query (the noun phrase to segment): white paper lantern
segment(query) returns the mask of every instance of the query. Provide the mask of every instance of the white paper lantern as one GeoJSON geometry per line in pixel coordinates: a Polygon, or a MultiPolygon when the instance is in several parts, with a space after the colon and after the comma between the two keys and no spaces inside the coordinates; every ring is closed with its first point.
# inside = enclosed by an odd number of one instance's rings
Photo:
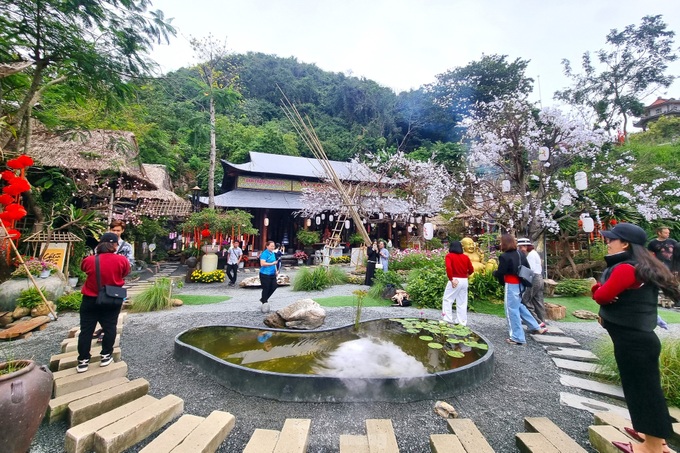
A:
{"type": "Polygon", "coordinates": [[[422,216],[420,216],[415,219],[417,224],[421,223],[422,219],[422,216]]]}
{"type": "Polygon", "coordinates": [[[407,228],[407,230],[409,233],[412,232],[412,227],[410,224],[407,228]]]}
{"type": "Polygon", "coordinates": [[[415,223],[415,220],[413,216],[412,215],[409,219],[410,224],[411,223],[415,223]]]}
{"type": "Polygon", "coordinates": [[[508,180],[502,180],[502,192],[510,192],[511,186],[510,181],[508,180]]]}
{"type": "Polygon", "coordinates": [[[269,219],[270,218],[266,217],[264,219],[264,226],[269,226],[269,219]]]}
{"type": "Polygon", "coordinates": [[[392,227],[395,228],[397,227],[397,223],[395,222],[393,222],[392,227]]]}
{"type": "Polygon", "coordinates": [[[321,220],[325,220],[325,215],[323,212],[321,215],[321,220]]]}
{"type": "Polygon", "coordinates": [[[574,174],[575,181],[575,185],[577,190],[586,190],[588,186],[587,175],[585,172],[581,171],[574,174]]]}
{"type": "Polygon", "coordinates": [[[423,224],[423,235],[424,239],[429,240],[433,239],[434,231],[434,226],[432,223],[428,222],[423,224]]]}
{"type": "Polygon", "coordinates": [[[565,193],[561,196],[560,200],[560,204],[564,206],[570,206],[572,203],[571,197],[569,193],[565,193]]]}
{"type": "Polygon", "coordinates": [[[321,223],[321,218],[320,216],[316,216],[316,217],[315,221],[316,225],[320,225],[321,223]]]}
{"type": "Polygon", "coordinates": [[[378,218],[381,220],[382,220],[384,216],[382,212],[378,214],[378,218]]]}
{"type": "Polygon", "coordinates": [[[350,220],[346,220],[345,223],[345,228],[348,229],[350,228],[350,220]]]}
{"type": "Polygon", "coordinates": [[[589,233],[593,232],[594,230],[594,221],[588,214],[584,214],[582,218],[582,227],[584,232],[589,233]]]}
{"type": "Polygon", "coordinates": [[[550,152],[548,147],[541,147],[539,148],[538,157],[539,161],[540,161],[544,162],[548,160],[550,155],[550,152]]]}
{"type": "Polygon", "coordinates": [[[311,218],[307,218],[309,219],[306,219],[306,224],[308,227],[311,226],[311,218]]]}
{"type": "Polygon", "coordinates": [[[334,218],[334,217],[331,213],[329,216],[329,221],[332,222],[333,222],[334,218]]]}

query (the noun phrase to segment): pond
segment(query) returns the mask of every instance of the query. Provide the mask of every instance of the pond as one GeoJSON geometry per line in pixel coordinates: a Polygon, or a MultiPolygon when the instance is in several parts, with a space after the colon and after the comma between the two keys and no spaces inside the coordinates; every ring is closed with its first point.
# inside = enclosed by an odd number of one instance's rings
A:
{"type": "Polygon", "coordinates": [[[453,394],[489,379],[493,370],[493,348],[483,337],[462,326],[452,326],[438,321],[409,318],[363,321],[356,331],[353,325],[340,328],[314,331],[268,330],[239,326],[207,326],[191,329],[176,336],[175,358],[181,361],[197,364],[224,385],[241,393],[288,401],[411,401],[453,394]]]}

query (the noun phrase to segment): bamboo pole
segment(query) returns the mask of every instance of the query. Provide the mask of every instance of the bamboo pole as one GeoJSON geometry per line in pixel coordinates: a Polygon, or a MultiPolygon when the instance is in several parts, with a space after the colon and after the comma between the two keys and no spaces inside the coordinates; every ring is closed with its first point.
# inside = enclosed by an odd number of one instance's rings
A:
{"type": "Polygon", "coordinates": [[[15,245],[13,240],[10,238],[7,230],[4,224],[0,221],[0,227],[1,225],[4,232],[7,237],[12,249],[16,255],[20,263],[24,268],[26,272],[29,279],[30,279],[40,295],[43,303],[48,309],[53,316],[55,321],[58,319],[56,312],[55,313],[47,302],[47,300],[27,266],[21,255],[15,245]]]}

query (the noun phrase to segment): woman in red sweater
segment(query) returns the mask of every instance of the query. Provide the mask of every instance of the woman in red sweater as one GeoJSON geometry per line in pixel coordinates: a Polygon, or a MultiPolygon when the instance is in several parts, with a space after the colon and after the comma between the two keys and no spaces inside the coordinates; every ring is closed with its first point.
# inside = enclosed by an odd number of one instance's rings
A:
{"type": "Polygon", "coordinates": [[[468,256],[464,254],[461,242],[457,241],[451,241],[449,248],[449,252],[445,259],[446,271],[448,279],[443,298],[442,307],[442,316],[444,321],[457,324],[467,325],[468,283],[468,278],[474,271],[472,264],[468,256]],[[455,301],[456,307],[456,320],[454,321],[452,313],[452,305],[455,301]]]}
{"type": "Polygon", "coordinates": [[[664,440],[674,434],[661,383],[659,368],[660,342],[654,331],[657,324],[658,293],[660,289],[673,300],[680,300],[680,291],[669,270],[644,248],[648,236],[641,227],[627,223],[620,223],[611,230],[601,232],[607,244],[606,267],[599,283],[592,287],[593,298],[600,306],[599,321],[611,337],[624,395],[633,426],[625,428],[630,435],[643,443],[634,447],[628,442],[612,442],[621,451],[629,453],[660,453],[668,451],[664,440]]]}

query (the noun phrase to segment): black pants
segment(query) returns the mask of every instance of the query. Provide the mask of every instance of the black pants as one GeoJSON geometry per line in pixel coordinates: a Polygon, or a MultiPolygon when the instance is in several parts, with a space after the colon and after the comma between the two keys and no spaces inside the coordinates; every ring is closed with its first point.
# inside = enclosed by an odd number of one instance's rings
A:
{"type": "Polygon", "coordinates": [[[116,335],[118,317],[121,310],[121,305],[104,306],[95,304],[96,298],[91,296],[83,295],[80,310],[80,333],[78,339],[78,360],[91,359],[90,350],[94,332],[97,322],[101,325],[104,335],[102,343],[102,347],[101,354],[112,354],[116,335]]]}
{"type": "Polygon", "coordinates": [[[661,386],[659,366],[659,359],[661,348],[660,342],[655,333],[636,330],[608,322],[603,319],[603,324],[612,339],[615,357],[620,374],[622,387],[634,429],[639,432],[664,439],[672,438],[673,433],[671,420],[661,386]]]}
{"type": "Polygon", "coordinates": [[[272,294],[274,293],[277,288],[277,282],[276,275],[269,275],[260,273],[259,276],[262,288],[262,295],[260,301],[263,303],[267,303],[272,294]]]}
{"type": "Polygon", "coordinates": [[[238,270],[238,263],[236,264],[227,264],[226,267],[227,271],[226,272],[227,276],[232,284],[235,284],[237,276],[238,270]]]}

